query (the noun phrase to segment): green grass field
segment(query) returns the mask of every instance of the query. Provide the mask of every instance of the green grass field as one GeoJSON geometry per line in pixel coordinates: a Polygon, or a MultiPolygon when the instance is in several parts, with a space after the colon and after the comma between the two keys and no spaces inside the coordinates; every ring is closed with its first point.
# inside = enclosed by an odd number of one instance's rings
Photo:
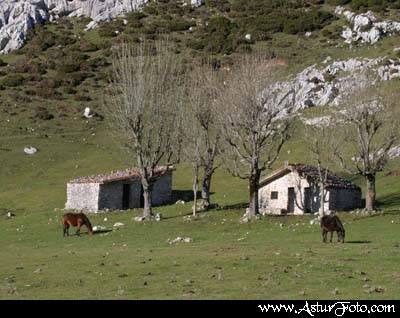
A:
{"type": "MultiPolygon", "coordinates": [[[[104,226],[110,231],[89,236],[83,233],[81,237],[62,238],[61,218],[66,198],[66,182],[77,177],[129,167],[133,164],[128,155],[113,140],[105,121],[87,120],[81,117],[86,106],[100,113],[104,90],[110,66],[92,64],[87,61],[100,57],[110,62],[110,46],[128,36],[132,40],[147,30],[145,37],[151,39],[157,37],[148,30],[156,21],[171,21],[171,17],[148,13],[143,26],[136,29],[132,26],[117,36],[102,37],[97,29],[86,33],[82,31],[86,23],[81,20],[60,20],[58,24],[49,24],[41,28],[22,51],[1,57],[3,61],[12,65],[21,60],[45,69],[47,73],[32,77],[28,70],[20,70],[25,82],[15,85],[1,83],[10,75],[9,66],[0,66],[0,299],[400,299],[400,176],[388,175],[388,171],[400,172],[400,158],[392,162],[377,179],[377,197],[381,211],[372,217],[363,217],[340,212],[346,231],[346,244],[322,244],[319,226],[309,224],[313,216],[283,217],[267,217],[245,224],[238,223],[244,213],[247,200],[247,182],[229,176],[221,167],[213,179],[212,200],[220,206],[189,221],[186,217],[191,214],[191,204],[156,207],[165,216],[161,222],[136,223],[132,218],[141,214],[140,210],[91,215],[92,224],[104,226]],[[60,42],[67,54],[80,53],[85,44],[97,45],[94,51],[86,47],[87,60],[78,61],[83,70],[65,73],[60,67],[65,57],[58,57],[60,42]],[[45,30],[53,32],[56,42],[50,48],[41,48],[40,43],[45,30]],[[192,243],[168,244],[167,240],[178,236],[194,238],[192,243]],[[23,148],[30,145],[37,147],[40,151],[32,156],[25,155],[23,148]],[[46,120],[39,116],[44,107],[55,118],[46,120]],[[83,81],[71,84],[78,74],[88,76],[83,81]],[[113,231],[114,222],[123,222],[125,226],[113,231]],[[11,219],[6,216],[9,211],[16,215],[11,219]],[[48,83],[55,85],[47,91],[48,83]]],[[[314,63],[320,63],[329,56],[336,60],[358,57],[374,58],[379,56],[400,57],[393,49],[398,46],[400,35],[388,37],[374,45],[344,45],[339,33],[344,22],[343,18],[334,21],[308,38],[301,34],[276,33],[251,45],[254,51],[261,50],[283,59],[288,63],[288,73],[295,73],[314,63]],[[324,30],[333,32],[331,36],[324,35],[324,30]]],[[[228,64],[243,52],[240,47],[230,56],[189,48],[187,41],[202,34],[200,28],[194,33],[183,31],[169,32],[176,49],[188,60],[215,57],[228,64]]],[[[285,162],[310,163],[301,125],[296,124],[292,139],[284,147],[275,168],[285,162]]],[[[173,178],[173,190],[178,193],[190,191],[193,177],[187,164],[178,165],[173,178]]],[[[207,19],[216,13],[206,5],[188,14],[187,19],[207,19]]],[[[356,183],[364,187],[363,179],[355,178],[356,183]]]]}
{"type": "MultiPolygon", "coordinates": [[[[239,224],[247,198],[247,186],[244,181],[232,178],[220,170],[214,179],[212,199],[219,204],[220,208],[199,214],[198,219],[186,220],[185,216],[191,214],[191,204],[165,206],[156,208],[165,218],[160,222],[136,223],[132,218],[140,214],[140,210],[92,215],[92,225],[101,225],[112,231],[114,222],[121,222],[126,225],[118,230],[87,236],[85,229],[81,237],[62,238],[61,218],[65,201],[65,181],[75,177],[125,167],[128,159],[101,128],[95,135],[79,132],[62,137],[56,134],[47,138],[10,136],[2,139],[0,201],[0,299],[308,299],[395,299],[400,295],[400,273],[398,269],[400,245],[399,229],[400,219],[397,191],[399,187],[398,177],[379,177],[378,192],[384,214],[371,217],[361,217],[341,212],[346,227],[346,243],[322,244],[318,225],[310,225],[311,216],[291,217],[267,217],[245,224],[239,224]],[[40,149],[36,155],[28,156],[23,153],[23,147],[31,143],[40,149]],[[193,237],[193,243],[168,244],[167,240],[179,237],[193,237]],[[6,215],[11,210],[16,216],[9,220],[6,215]]],[[[174,191],[189,191],[191,183],[191,172],[187,166],[181,165],[174,174],[174,191]]],[[[290,155],[299,161],[305,156],[298,144],[302,142],[294,140],[286,148],[299,149],[290,155]]],[[[398,165],[395,161],[390,168],[395,169],[398,165]]]]}

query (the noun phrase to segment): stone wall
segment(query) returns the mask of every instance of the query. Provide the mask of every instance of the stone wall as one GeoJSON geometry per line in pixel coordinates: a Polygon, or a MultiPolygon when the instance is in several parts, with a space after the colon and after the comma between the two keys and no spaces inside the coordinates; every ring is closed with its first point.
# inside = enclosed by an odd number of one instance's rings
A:
{"type": "MultiPolygon", "coordinates": [[[[318,185],[310,183],[304,178],[300,178],[297,172],[290,172],[259,189],[259,204],[261,213],[276,214],[287,213],[289,197],[288,199],[288,188],[294,188],[295,197],[294,214],[304,214],[306,210],[305,197],[304,193],[306,188],[310,188],[310,202],[306,205],[310,208],[309,212],[314,213],[319,212],[321,204],[318,185]],[[271,192],[276,191],[278,194],[278,199],[271,199],[271,192]]],[[[357,208],[361,206],[361,192],[355,189],[345,189],[334,188],[326,190],[324,201],[325,207],[325,211],[334,211],[349,210],[357,208]]]]}
{"type": "Polygon", "coordinates": [[[361,201],[362,197],[361,195],[361,191],[354,189],[330,189],[330,194],[331,192],[329,203],[329,210],[336,211],[346,210],[350,210],[361,207],[361,201]]]}
{"type": "Polygon", "coordinates": [[[294,188],[295,197],[294,214],[303,214],[304,212],[303,206],[304,206],[302,189],[309,186],[307,180],[300,178],[296,172],[291,172],[271,182],[260,189],[259,190],[259,206],[261,211],[273,214],[280,214],[287,211],[288,205],[288,188],[294,188]],[[277,192],[278,194],[277,199],[271,199],[271,192],[277,192]]]}
{"type": "MultiPolygon", "coordinates": [[[[120,182],[115,182],[102,184],[94,183],[72,183],[67,185],[67,199],[66,208],[71,209],[84,210],[88,212],[98,212],[99,210],[112,209],[120,210],[123,209],[123,185],[128,183],[127,181],[122,181],[120,182]]],[[[172,171],[159,178],[154,185],[152,202],[154,206],[165,204],[171,201],[172,193],[172,171]]],[[[140,208],[142,199],[142,187],[139,179],[132,182],[129,182],[130,186],[130,191],[129,208],[140,208]]]]}
{"type": "Polygon", "coordinates": [[[112,183],[101,184],[100,186],[99,197],[99,210],[110,209],[118,209],[118,210],[122,209],[123,186],[123,182],[114,182],[112,183]]]}
{"type": "MultiPolygon", "coordinates": [[[[307,205],[312,213],[318,212],[320,207],[319,189],[315,184],[311,184],[304,178],[300,178],[297,172],[291,172],[271,182],[260,189],[259,190],[259,203],[260,209],[263,213],[278,214],[287,212],[289,198],[288,197],[288,188],[294,188],[295,201],[293,214],[304,214],[306,205],[304,191],[305,188],[310,188],[310,200],[307,205]],[[278,199],[271,199],[271,192],[274,191],[278,193],[278,199]]],[[[325,209],[328,209],[329,205],[329,191],[325,196],[325,209]]]]}
{"type": "Polygon", "coordinates": [[[141,196],[141,184],[139,180],[131,182],[116,182],[103,184],[100,186],[99,205],[99,210],[110,209],[115,209],[119,210],[123,209],[123,184],[130,184],[130,188],[129,209],[140,208],[141,196]]]}
{"type": "Polygon", "coordinates": [[[70,209],[83,210],[90,212],[98,212],[99,184],[97,183],[67,183],[67,201],[65,207],[66,209],[70,209]]]}
{"type": "Polygon", "coordinates": [[[159,179],[157,181],[154,185],[153,192],[152,202],[154,206],[161,205],[170,202],[172,198],[172,170],[164,175],[159,179]]]}

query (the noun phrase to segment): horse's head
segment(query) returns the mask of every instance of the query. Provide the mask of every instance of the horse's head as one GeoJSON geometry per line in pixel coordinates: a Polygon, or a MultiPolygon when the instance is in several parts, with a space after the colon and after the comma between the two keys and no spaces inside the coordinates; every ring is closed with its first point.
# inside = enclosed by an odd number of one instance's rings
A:
{"type": "Polygon", "coordinates": [[[83,219],[87,228],[88,228],[88,232],[89,234],[93,234],[93,229],[91,224],[88,218],[85,214],[81,213],[83,214],[83,219]]]}
{"type": "Polygon", "coordinates": [[[337,230],[338,240],[338,241],[342,241],[340,242],[344,243],[345,235],[345,230],[343,229],[338,231],[337,230]]]}

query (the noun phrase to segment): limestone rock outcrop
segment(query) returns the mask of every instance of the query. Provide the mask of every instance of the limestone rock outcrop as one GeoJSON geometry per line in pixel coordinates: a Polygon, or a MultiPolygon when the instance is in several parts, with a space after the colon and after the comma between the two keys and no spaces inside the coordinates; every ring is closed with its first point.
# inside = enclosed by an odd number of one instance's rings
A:
{"type": "Polygon", "coordinates": [[[42,24],[47,22],[51,22],[62,16],[80,17],[82,16],[89,17],[93,19],[89,27],[94,27],[99,21],[106,21],[134,10],[145,4],[149,0],[0,0],[0,54],[5,54],[10,52],[23,46],[27,31],[32,28],[37,24],[42,24]]]}
{"type": "Polygon", "coordinates": [[[337,105],[343,97],[345,97],[352,87],[362,84],[363,79],[366,79],[364,74],[368,71],[374,77],[367,80],[376,81],[385,81],[400,78],[400,59],[391,59],[384,57],[374,59],[362,58],[353,58],[345,60],[332,61],[329,57],[321,65],[315,64],[308,67],[299,73],[293,76],[286,81],[279,82],[267,89],[276,89],[282,96],[287,95],[289,91],[294,90],[295,94],[295,111],[317,106],[337,105]]]}
{"type": "Polygon", "coordinates": [[[374,44],[384,37],[396,33],[400,33],[400,22],[393,21],[389,20],[385,21],[380,21],[376,15],[371,11],[364,13],[358,15],[338,5],[335,10],[335,14],[339,16],[344,16],[350,26],[345,26],[341,35],[345,40],[346,43],[353,43],[357,42],[374,44]]]}

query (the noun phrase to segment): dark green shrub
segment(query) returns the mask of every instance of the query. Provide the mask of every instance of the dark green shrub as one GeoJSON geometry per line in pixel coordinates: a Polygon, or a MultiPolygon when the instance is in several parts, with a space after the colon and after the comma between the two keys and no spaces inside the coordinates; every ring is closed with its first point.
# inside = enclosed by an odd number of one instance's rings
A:
{"type": "Polygon", "coordinates": [[[227,0],[206,0],[206,6],[217,9],[222,12],[229,12],[231,9],[231,3],[227,0]]]}
{"type": "Polygon", "coordinates": [[[90,97],[87,95],[79,94],[75,94],[77,95],[73,95],[75,96],[73,97],[75,101],[87,102],[92,100],[91,97],[90,97]]]}
{"type": "Polygon", "coordinates": [[[42,107],[39,107],[35,109],[34,118],[42,120],[49,120],[54,119],[54,115],[49,112],[46,108],[42,107]]]}
{"type": "Polygon", "coordinates": [[[23,75],[19,74],[9,74],[3,78],[0,83],[0,85],[6,86],[9,87],[15,87],[19,86],[23,84],[25,80],[25,78],[23,75]]]}

